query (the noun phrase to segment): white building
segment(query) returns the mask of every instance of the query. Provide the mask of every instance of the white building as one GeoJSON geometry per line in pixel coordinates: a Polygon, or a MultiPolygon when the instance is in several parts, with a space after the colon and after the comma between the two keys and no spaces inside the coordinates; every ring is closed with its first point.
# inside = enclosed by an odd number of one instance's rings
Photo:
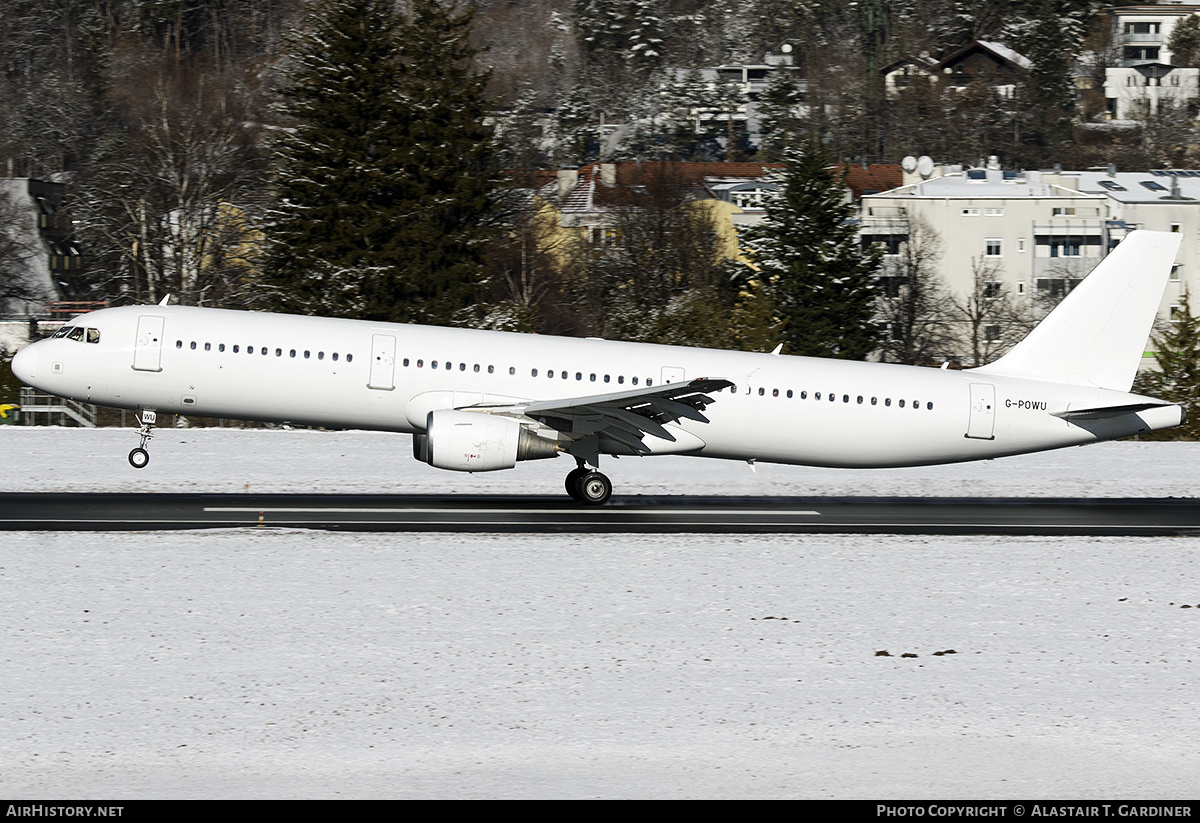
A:
{"type": "Polygon", "coordinates": [[[1200,172],[1023,172],[968,168],[863,198],[860,232],[865,242],[882,242],[890,253],[899,253],[913,221],[920,220],[935,233],[941,244],[939,279],[956,295],[966,295],[975,287],[973,271],[984,264],[995,280],[995,288],[1027,306],[1035,320],[1041,298],[1058,299],[1084,277],[1128,232],[1140,228],[1184,233],[1184,239],[1159,315],[1168,320],[1184,289],[1200,282],[1200,172]]]}

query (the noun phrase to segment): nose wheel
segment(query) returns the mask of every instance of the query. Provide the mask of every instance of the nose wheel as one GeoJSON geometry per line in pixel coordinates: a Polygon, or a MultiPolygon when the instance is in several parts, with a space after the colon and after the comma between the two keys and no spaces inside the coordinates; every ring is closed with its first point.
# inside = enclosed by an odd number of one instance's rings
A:
{"type": "Polygon", "coordinates": [[[154,436],[153,431],[156,421],[156,413],[151,410],[144,410],[141,415],[142,426],[138,430],[141,440],[139,447],[132,449],[128,456],[128,460],[131,466],[136,469],[144,468],[150,462],[150,456],[146,447],[149,441],[154,436]]]}
{"type": "Polygon", "coordinates": [[[601,505],[608,501],[612,493],[612,483],[606,475],[582,465],[568,474],[564,484],[567,492],[575,501],[588,505],[601,505]]]}

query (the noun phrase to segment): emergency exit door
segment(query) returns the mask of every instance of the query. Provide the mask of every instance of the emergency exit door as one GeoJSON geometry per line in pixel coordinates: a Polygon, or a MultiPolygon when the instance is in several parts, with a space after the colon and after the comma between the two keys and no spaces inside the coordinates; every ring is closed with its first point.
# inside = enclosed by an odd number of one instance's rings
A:
{"type": "Polygon", "coordinates": [[[372,338],[372,359],[368,387],[372,389],[389,391],[394,389],[394,372],[396,345],[396,339],[393,335],[375,334],[372,338]]]}

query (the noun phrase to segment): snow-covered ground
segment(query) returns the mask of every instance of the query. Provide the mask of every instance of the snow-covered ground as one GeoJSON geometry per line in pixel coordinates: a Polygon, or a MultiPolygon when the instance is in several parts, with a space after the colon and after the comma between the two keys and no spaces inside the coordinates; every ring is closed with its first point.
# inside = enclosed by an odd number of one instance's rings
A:
{"type": "MultiPolygon", "coordinates": [[[[513,470],[470,475],[434,469],[412,458],[410,436],[384,433],[216,429],[159,429],[149,447],[152,458],[148,467],[138,471],[127,464],[126,455],[139,441],[133,429],[0,428],[0,491],[137,491],[411,493],[482,493],[563,495],[563,478],[574,465],[568,458],[521,463],[513,470]]],[[[758,464],[753,471],[746,463],[678,457],[604,458],[602,468],[613,480],[615,494],[841,495],[940,496],[1191,497],[1200,492],[1200,443],[1145,443],[1121,442],[964,464],[908,469],[844,470],[758,464]]]]}
{"type": "MultiPolygon", "coordinates": [[[[11,797],[640,797],[1139,798],[1194,797],[1199,793],[1200,539],[827,536],[332,534],[303,531],[101,533],[0,533],[0,794],[11,797]]],[[[490,476],[440,473],[411,461],[405,437],[356,433],[166,430],[153,442],[151,466],[139,473],[124,463],[133,432],[0,428],[0,490],[392,491],[559,493],[565,461],[535,463],[490,476]]],[[[958,467],[856,473],[656,458],[605,463],[620,493],[1192,496],[1197,445],[1123,443],[958,467]]]]}

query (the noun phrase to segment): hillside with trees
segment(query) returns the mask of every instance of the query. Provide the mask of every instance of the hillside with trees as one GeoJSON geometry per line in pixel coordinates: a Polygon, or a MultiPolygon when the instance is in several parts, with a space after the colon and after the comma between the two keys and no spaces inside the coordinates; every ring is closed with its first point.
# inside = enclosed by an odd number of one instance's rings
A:
{"type": "MultiPolygon", "coordinates": [[[[556,169],[601,161],[783,162],[798,175],[801,157],[826,157],[829,163],[892,162],[909,153],[969,164],[995,154],[1006,167],[1183,166],[1196,161],[1191,119],[1166,117],[1128,129],[1092,129],[1095,106],[1076,80],[1112,60],[1110,23],[1096,0],[867,0],[839,5],[805,0],[312,0],[1,0],[0,163],[7,176],[62,180],[86,265],[59,282],[65,299],[154,302],[169,293],[182,303],[291,311],[762,348],[786,341],[795,354],[806,348],[799,331],[813,316],[783,272],[810,278],[815,264],[792,261],[762,233],[750,255],[762,271],[732,264],[713,245],[717,229],[686,186],[648,179],[615,193],[609,214],[623,242],[602,256],[549,230],[541,191],[556,169]],[[899,96],[886,93],[883,70],[899,61],[938,59],[982,38],[1024,54],[1030,66],[1006,97],[979,83],[950,94],[926,82],[899,96]],[[756,64],[785,55],[792,70],[775,72],[759,101],[763,131],[750,139],[737,87],[702,72],[724,65],[756,64]]],[[[817,198],[805,206],[812,220],[835,226],[845,215],[840,205],[817,198]]],[[[921,306],[895,304],[896,323],[919,324],[921,306]]],[[[1177,49],[1193,60],[1195,31],[1179,27],[1177,49]]],[[[863,356],[871,340],[839,344],[842,355],[863,356]]],[[[904,342],[893,344],[895,360],[925,357],[904,342]]],[[[848,265],[856,278],[874,264],[868,257],[848,265]]]]}

